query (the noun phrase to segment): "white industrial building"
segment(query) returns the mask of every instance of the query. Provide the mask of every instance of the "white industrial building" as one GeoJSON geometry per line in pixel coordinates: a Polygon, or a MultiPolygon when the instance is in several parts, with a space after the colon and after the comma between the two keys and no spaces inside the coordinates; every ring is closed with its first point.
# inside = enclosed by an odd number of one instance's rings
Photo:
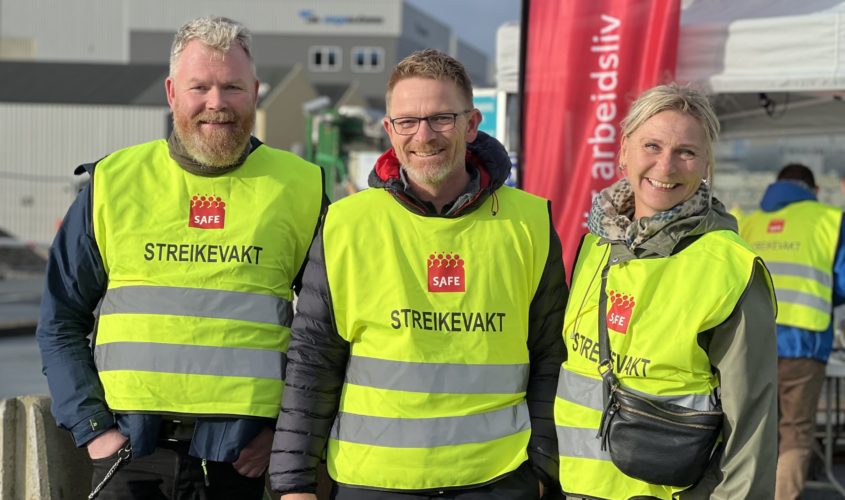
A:
{"type": "Polygon", "coordinates": [[[464,63],[477,86],[487,86],[488,62],[484,53],[459,39],[446,25],[401,0],[83,0],[2,0],[0,4],[0,59],[40,61],[93,62],[118,64],[133,63],[166,63],[174,31],[186,21],[201,15],[223,15],[244,23],[254,34],[254,55],[256,64],[266,66],[305,66],[307,79],[314,84],[349,84],[356,81],[363,97],[380,102],[389,71],[401,58],[413,51],[424,48],[435,48],[454,55],[464,63]]]}
{"type": "Polygon", "coordinates": [[[162,137],[171,130],[163,86],[173,33],[183,22],[202,15],[224,15],[244,23],[254,33],[254,55],[263,89],[255,135],[273,146],[296,150],[304,139],[303,103],[320,95],[330,95],[333,105],[354,104],[383,109],[383,93],[389,73],[397,61],[414,50],[431,47],[449,52],[465,63],[476,84],[487,85],[488,58],[479,50],[459,40],[446,25],[400,0],[283,0],[73,0],[0,0],[0,152],[0,228],[20,241],[42,245],[50,242],[60,221],[84,179],[72,175],[76,165],[94,161],[119,148],[162,137]]]}

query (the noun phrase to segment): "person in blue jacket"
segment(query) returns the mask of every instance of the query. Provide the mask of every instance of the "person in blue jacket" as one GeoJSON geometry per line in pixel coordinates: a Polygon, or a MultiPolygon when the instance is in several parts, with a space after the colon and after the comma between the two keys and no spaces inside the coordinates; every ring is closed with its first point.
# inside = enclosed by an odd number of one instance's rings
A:
{"type": "Polygon", "coordinates": [[[125,148],[77,169],[93,176],[68,211],[51,248],[37,334],[57,425],[70,432],[77,447],[85,447],[93,464],[92,499],[154,498],[261,499],[283,385],[293,294],[325,204],[320,168],[289,153],[268,147],[251,135],[255,123],[258,83],[250,50],[251,35],[244,26],[225,17],[202,17],[184,24],[177,33],[171,51],[171,68],[165,86],[175,125],[171,137],[125,148]]]}
{"type": "Polygon", "coordinates": [[[769,185],[757,210],[741,221],[741,234],[764,260],[772,275],[778,301],[777,332],[778,351],[779,453],[776,486],[776,500],[798,499],[805,483],[816,421],[816,410],[825,374],[825,366],[832,350],[834,330],[832,308],[845,302],[845,255],[841,209],[817,202],[818,189],[812,171],[805,165],[794,163],[782,168],[773,184],[769,185]]]}

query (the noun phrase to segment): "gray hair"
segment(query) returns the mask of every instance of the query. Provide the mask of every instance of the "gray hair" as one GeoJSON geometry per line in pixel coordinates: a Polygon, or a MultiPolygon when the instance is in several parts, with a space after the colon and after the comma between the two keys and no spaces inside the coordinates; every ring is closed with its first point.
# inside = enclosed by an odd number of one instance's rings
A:
{"type": "Polygon", "coordinates": [[[631,106],[629,113],[621,122],[622,133],[627,138],[638,128],[650,118],[664,111],[676,111],[693,117],[701,126],[706,135],[707,171],[707,180],[712,182],[715,164],[712,145],[717,140],[720,129],[720,123],[706,95],[699,91],[687,86],[682,86],[674,83],[654,87],[641,94],[631,106]]]}
{"type": "Polygon", "coordinates": [[[255,68],[250,48],[252,35],[250,31],[243,25],[229,18],[221,17],[206,16],[195,19],[181,26],[176,33],[171,47],[170,60],[170,77],[174,76],[179,57],[188,43],[193,40],[199,40],[205,45],[223,54],[228,52],[232,43],[236,42],[243,49],[252,65],[253,74],[255,74],[255,68]]]}

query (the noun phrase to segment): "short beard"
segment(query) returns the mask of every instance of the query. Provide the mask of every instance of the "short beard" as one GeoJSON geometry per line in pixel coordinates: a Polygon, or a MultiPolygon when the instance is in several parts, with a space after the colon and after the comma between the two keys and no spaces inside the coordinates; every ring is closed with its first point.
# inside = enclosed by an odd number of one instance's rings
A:
{"type": "Polygon", "coordinates": [[[194,117],[181,120],[174,115],[173,119],[174,133],[184,148],[186,153],[198,163],[204,166],[215,168],[224,168],[235,164],[242,156],[248,144],[255,121],[255,111],[246,116],[240,117],[231,112],[216,112],[208,111],[194,117]],[[214,130],[209,134],[205,134],[200,131],[200,125],[201,121],[235,121],[236,127],[232,130],[214,130]]]}
{"type": "Polygon", "coordinates": [[[406,164],[404,168],[406,175],[417,184],[434,187],[439,187],[446,182],[451,175],[453,170],[445,165],[439,165],[435,168],[431,168],[423,170],[415,168],[409,168],[406,164]]]}

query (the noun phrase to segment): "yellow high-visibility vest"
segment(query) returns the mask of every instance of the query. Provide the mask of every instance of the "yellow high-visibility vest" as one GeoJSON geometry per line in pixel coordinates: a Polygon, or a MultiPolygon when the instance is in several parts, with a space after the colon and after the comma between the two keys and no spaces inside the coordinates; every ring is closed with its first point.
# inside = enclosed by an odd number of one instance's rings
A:
{"type": "Polygon", "coordinates": [[[756,211],[744,219],[740,227],[742,236],[763,259],[772,274],[778,302],[778,324],[816,331],[826,331],[830,325],[833,305],[833,267],[842,217],[842,210],[812,200],[790,203],[780,210],[773,212],[756,211]]]}
{"type": "Polygon", "coordinates": [[[292,311],[292,283],[306,256],[320,214],[322,178],[319,168],[289,153],[259,145],[239,168],[222,176],[198,176],[185,171],[169,156],[167,142],[160,140],[117,151],[98,163],[93,178],[93,223],[95,238],[108,278],[108,287],[101,305],[94,358],[110,410],[126,413],[139,412],[203,415],[275,417],[279,412],[292,311]]]}
{"type": "Polygon", "coordinates": [[[333,204],[327,213],[323,237],[328,281],[338,334],[350,343],[350,358],[339,409],[328,443],[328,469],[333,479],[342,484],[381,489],[416,490],[484,484],[516,469],[526,458],[531,427],[525,397],[529,371],[528,334],[529,310],[549,254],[550,220],[547,201],[505,186],[496,191],[500,207],[496,214],[484,207],[457,218],[426,217],[408,211],[382,189],[369,189],[333,204]]]}
{"type": "MultiPolygon", "coordinates": [[[[678,405],[704,411],[713,409],[717,402],[713,394],[719,383],[706,353],[698,343],[698,334],[715,327],[728,319],[750,282],[757,258],[734,232],[714,231],[703,235],[682,251],[669,257],[637,259],[613,265],[609,271],[606,290],[608,336],[614,373],[627,390],[678,405]]],[[[585,237],[575,265],[572,286],[565,315],[563,335],[567,348],[567,359],[562,366],[555,406],[555,417],[560,458],[560,479],[563,490],[569,495],[608,499],[626,499],[644,496],[668,499],[683,488],[651,484],[629,477],[616,468],[596,436],[605,404],[602,383],[597,367],[599,362],[599,340],[598,323],[601,270],[608,262],[610,245],[598,245],[599,239],[591,233],[585,237]]]]}

